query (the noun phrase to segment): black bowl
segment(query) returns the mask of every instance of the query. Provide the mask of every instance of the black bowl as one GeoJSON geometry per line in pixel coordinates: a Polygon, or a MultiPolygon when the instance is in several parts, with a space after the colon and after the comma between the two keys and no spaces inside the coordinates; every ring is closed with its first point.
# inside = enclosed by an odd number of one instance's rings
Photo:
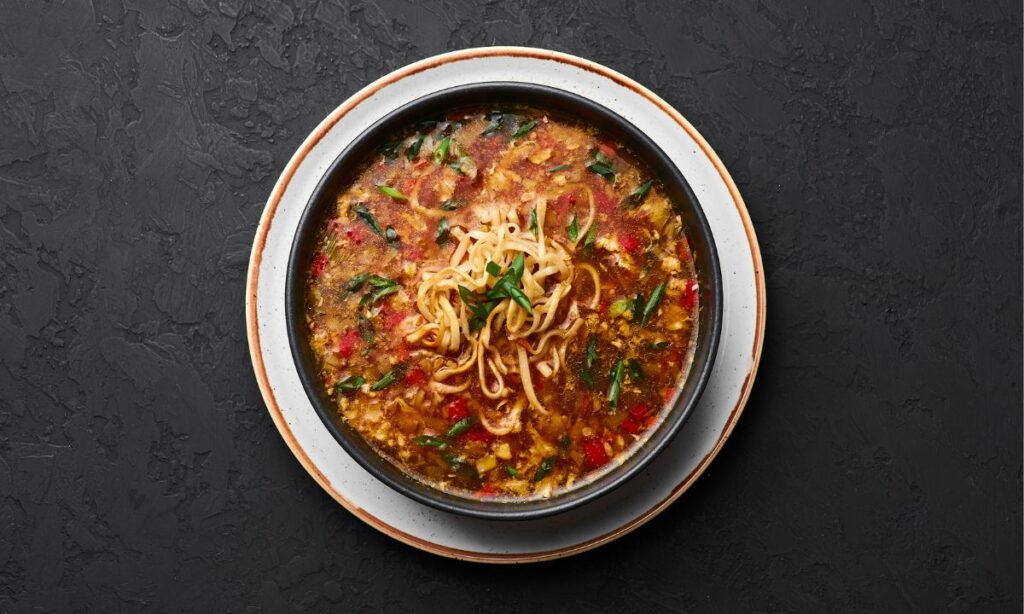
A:
{"type": "Polygon", "coordinates": [[[722,283],[717,254],[709,227],[691,188],[675,165],[651,139],[623,118],[600,105],[569,92],[533,84],[494,82],[455,87],[422,97],[388,114],[363,132],[337,158],[320,181],[307,204],[294,239],[287,272],[286,310],[290,347],[303,386],[320,418],[340,445],[371,474],[404,495],[441,510],[486,519],[524,520],[551,515],[574,508],[613,490],[643,469],[675,436],[696,405],[708,379],[720,337],[722,314],[722,283]],[[316,362],[309,347],[304,312],[306,275],[313,255],[318,228],[334,202],[334,195],[349,182],[390,134],[424,118],[431,118],[457,107],[492,105],[525,105],[580,119],[621,141],[660,181],[683,220],[695,260],[701,292],[700,314],[694,359],[685,384],[677,392],[661,423],[650,433],[648,440],[620,465],[593,480],[549,498],[516,503],[476,500],[439,490],[410,477],[372,448],[357,431],[341,420],[317,374],[316,362]]]}

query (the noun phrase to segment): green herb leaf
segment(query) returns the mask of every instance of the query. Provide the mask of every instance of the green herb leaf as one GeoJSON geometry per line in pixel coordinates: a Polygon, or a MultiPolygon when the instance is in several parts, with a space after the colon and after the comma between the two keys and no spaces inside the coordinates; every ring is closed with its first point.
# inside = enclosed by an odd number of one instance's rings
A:
{"type": "Polygon", "coordinates": [[[447,199],[441,204],[440,209],[446,211],[453,211],[465,205],[467,201],[464,199],[456,199],[447,199]]]}
{"type": "Polygon", "coordinates": [[[393,246],[399,242],[399,237],[397,231],[391,226],[387,226],[384,235],[387,241],[393,246]]]}
{"type": "Polygon", "coordinates": [[[666,340],[658,340],[647,344],[650,349],[658,351],[663,350],[671,346],[670,342],[666,340]]]}
{"type": "Polygon", "coordinates": [[[504,464],[504,468],[507,474],[512,477],[518,479],[522,476],[520,474],[511,464],[504,464]]]}
{"type": "Polygon", "coordinates": [[[641,326],[646,326],[649,319],[655,312],[659,304],[667,286],[665,282],[656,287],[647,303],[644,307],[641,315],[640,322],[641,326]]]}
{"type": "Polygon", "coordinates": [[[447,243],[450,237],[450,224],[448,218],[441,218],[438,223],[436,231],[436,235],[435,242],[439,245],[443,246],[447,243]]]}
{"type": "Polygon", "coordinates": [[[433,163],[439,165],[444,162],[448,155],[451,142],[451,135],[446,135],[436,146],[432,156],[433,163]]]}
{"type": "Polygon", "coordinates": [[[334,385],[334,393],[341,393],[357,391],[365,382],[364,376],[350,375],[338,381],[334,385]]]}
{"type": "Polygon", "coordinates": [[[356,292],[360,290],[370,277],[370,274],[365,272],[356,275],[349,280],[345,286],[347,291],[352,292],[356,292]]]}
{"type": "Polygon", "coordinates": [[[406,150],[405,154],[407,159],[410,161],[414,160],[418,155],[426,136],[426,135],[421,132],[406,150]]]}
{"type": "Polygon", "coordinates": [[[377,235],[383,235],[382,231],[376,219],[371,211],[362,203],[356,203],[353,208],[353,210],[360,219],[377,235]]]}
{"type": "Polygon", "coordinates": [[[570,240],[574,242],[578,239],[579,229],[576,215],[573,214],[571,221],[567,229],[567,233],[570,240]]]}
{"type": "Polygon", "coordinates": [[[409,200],[406,196],[396,189],[386,185],[381,184],[377,186],[378,190],[382,193],[397,201],[402,202],[409,200]]]}
{"type": "Polygon", "coordinates": [[[414,442],[420,445],[431,447],[435,447],[442,450],[448,446],[448,442],[443,439],[429,435],[421,435],[413,438],[414,442]]]}
{"type": "Polygon", "coordinates": [[[631,381],[634,383],[638,383],[644,379],[644,375],[640,363],[634,358],[626,359],[625,365],[631,381]]]}
{"type": "Polygon", "coordinates": [[[404,370],[404,365],[399,364],[394,367],[370,386],[370,391],[379,391],[384,389],[393,384],[402,373],[404,370]]]}
{"type": "Polygon", "coordinates": [[[534,129],[537,124],[537,120],[531,120],[519,126],[519,127],[513,135],[513,139],[519,138],[527,134],[534,129]]]}
{"type": "Polygon", "coordinates": [[[455,423],[446,433],[446,438],[454,438],[466,431],[475,423],[475,419],[472,417],[467,417],[455,423]]]}
{"type": "Polygon", "coordinates": [[[569,169],[572,166],[569,164],[563,164],[551,167],[546,171],[549,173],[555,173],[569,169]]]}
{"type": "Polygon", "coordinates": [[[608,318],[611,319],[617,318],[631,309],[633,305],[633,300],[628,298],[622,298],[613,302],[609,307],[607,314],[608,318]]]}
{"type": "Polygon", "coordinates": [[[647,196],[650,191],[653,184],[653,180],[648,180],[636,188],[623,199],[620,206],[624,209],[630,210],[639,207],[647,196]]]}
{"type": "Polygon", "coordinates": [[[533,482],[537,482],[544,478],[551,470],[555,465],[558,459],[557,456],[551,456],[544,459],[540,464],[533,478],[533,482]]]}
{"type": "Polygon", "coordinates": [[[531,232],[535,237],[538,236],[539,232],[538,222],[536,208],[532,208],[529,221],[529,228],[531,232]]]}
{"type": "Polygon", "coordinates": [[[608,405],[613,414],[617,410],[624,372],[624,361],[620,359],[613,366],[609,376],[610,382],[607,395],[608,399],[608,405]]]}
{"type": "Polygon", "coordinates": [[[595,161],[601,164],[608,165],[612,164],[611,160],[599,149],[594,149],[590,151],[593,156],[595,161]]]}
{"type": "Polygon", "coordinates": [[[501,274],[501,269],[499,265],[493,261],[489,261],[486,265],[486,270],[489,275],[496,277],[501,274]]]}

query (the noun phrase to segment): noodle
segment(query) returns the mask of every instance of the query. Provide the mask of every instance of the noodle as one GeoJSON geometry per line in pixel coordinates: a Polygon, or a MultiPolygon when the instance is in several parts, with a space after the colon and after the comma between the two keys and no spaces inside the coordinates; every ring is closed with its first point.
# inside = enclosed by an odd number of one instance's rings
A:
{"type": "MultiPolygon", "coordinates": [[[[563,298],[571,292],[576,275],[571,256],[562,244],[545,236],[546,198],[536,198],[530,230],[520,227],[516,210],[509,206],[502,215],[497,206],[489,208],[482,227],[467,231],[457,227],[450,232],[459,240],[447,266],[435,272],[426,272],[417,292],[416,306],[424,322],[406,336],[407,342],[431,348],[443,355],[459,352],[466,341],[471,349],[469,358],[456,366],[438,370],[433,376],[434,384],[465,370],[475,361],[481,389],[487,398],[497,401],[512,394],[503,377],[509,371],[494,343],[524,340],[531,356],[539,360],[552,337],[570,338],[580,326],[578,309],[571,309],[560,324],[566,330],[553,328],[563,298]],[[470,323],[472,310],[459,295],[460,285],[474,293],[485,295],[501,277],[488,270],[488,264],[508,272],[518,256],[523,261],[519,293],[530,303],[530,311],[506,294],[497,300],[480,330],[474,331],[470,323]]],[[[525,396],[533,410],[546,413],[534,390],[527,350],[520,347],[517,368],[525,396]]],[[[547,379],[557,372],[561,365],[558,350],[552,347],[550,360],[537,365],[538,372],[547,379]]],[[[596,289],[588,304],[596,305],[600,297],[600,276],[592,266],[584,264],[583,268],[596,289]]],[[[432,386],[432,390],[443,394],[456,391],[454,386],[432,386]]],[[[593,202],[587,226],[593,221],[593,202]]],[[[517,413],[509,418],[515,423],[520,419],[517,413]]]]}

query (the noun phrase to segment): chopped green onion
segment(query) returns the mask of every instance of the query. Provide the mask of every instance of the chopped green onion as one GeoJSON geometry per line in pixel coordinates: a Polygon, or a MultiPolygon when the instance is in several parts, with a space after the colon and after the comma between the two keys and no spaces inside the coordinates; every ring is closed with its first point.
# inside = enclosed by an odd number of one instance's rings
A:
{"type": "Polygon", "coordinates": [[[437,226],[435,242],[439,245],[443,246],[447,243],[450,237],[450,224],[448,218],[441,218],[439,221],[437,226]]]}
{"type": "Polygon", "coordinates": [[[568,450],[571,444],[571,440],[567,434],[563,434],[559,441],[559,447],[563,450],[568,450]]]}
{"type": "Polygon", "coordinates": [[[487,301],[486,297],[482,297],[465,286],[459,285],[458,290],[462,301],[466,307],[473,315],[469,322],[471,330],[474,332],[481,329],[486,323],[488,316],[498,304],[497,300],[487,301]]]}
{"type": "Polygon", "coordinates": [[[634,209],[640,206],[650,191],[653,184],[653,180],[648,180],[636,188],[623,199],[620,206],[625,209],[634,209]]]}
{"type": "Polygon", "coordinates": [[[663,350],[670,347],[671,343],[666,340],[660,340],[648,343],[648,347],[653,350],[663,350]]]}
{"type": "Polygon", "coordinates": [[[507,474],[512,477],[517,479],[521,477],[520,473],[513,466],[509,464],[504,464],[504,468],[507,474]]]}
{"type": "Polygon", "coordinates": [[[595,388],[594,374],[600,363],[596,345],[597,339],[596,334],[593,333],[589,336],[586,350],[585,365],[580,374],[581,379],[587,387],[591,389],[595,388]]]}
{"type": "Polygon", "coordinates": [[[408,160],[411,161],[417,157],[419,153],[426,136],[424,133],[420,133],[413,142],[406,150],[405,154],[408,160]]]}
{"type": "Polygon", "coordinates": [[[474,424],[475,420],[473,417],[467,417],[457,422],[447,431],[446,436],[448,438],[454,438],[466,431],[474,424]]]}
{"type": "Polygon", "coordinates": [[[371,321],[360,313],[357,319],[357,328],[362,339],[368,344],[372,344],[375,340],[375,331],[371,321]]]}
{"type": "Polygon", "coordinates": [[[510,298],[522,307],[528,314],[532,314],[532,305],[529,299],[518,287],[508,285],[506,290],[510,298]]]}
{"type": "Polygon", "coordinates": [[[614,181],[616,172],[611,160],[599,150],[594,150],[592,154],[594,159],[587,163],[586,168],[592,172],[602,176],[607,181],[614,181]]]}
{"type": "Polygon", "coordinates": [[[337,235],[332,232],[328,236],[325,240],[324,245],[324,251],[326,255],[329,260],[333,260],[335,254],[337,243],[337,235]]]}
{"type": "Polygon", "coordinates": [[[370,210],[362,203],[356,203],[353,208],[353,210],[360,219],[377,235],[383,235],[382,231],[376,219],[370,210]]]}
{"type": "Polygon", "coordinates": [[[370,386],[370,391],[379,391],[384,389],[393,384],[397,379],[400,373],[404,369],[399,365],[397,365],[389,371],[370,386]]]}
{"type": "Polygon", "coordinates": [[[576,214],[575,216],[575,212],[572,217],[571,221],[567,229],[567,233],[570,240],[574,242],[578,239],[579,229],[576,214]]]}
{"type": "Polygon", "coordinates": [[[607,181],[613,181],[615,177],[615,170],[609,166],[596,162],[591,162],[585,167],[590,171],[600,175],[607,181]]]}
{"type": "Polygon", "coordinates": [[[538,236],[539,231],[537,215],[536,208],[532,208],[529,221],[529,228],[532,233],[535,237],[538,236]]]}
{"type": "Polygon", "coordinates": [[[346,285],[346,289],[350,292],[356,292],[362,288],[369,278],[370,274],[365,272],[356,275],[349,280],[346,285]]]}
{"type": "Polygon", "coordinates": [[[627,298],[623,298],[615,301],[610,305],[607,314],[608,318],[611,319],[617,318],[631,309],[633,304],[632,299],[627,298]]]}
{"type": "Polygon", "coordinates": [[[401,145],[401,141],[390,141],[383,144],[378,150],[378,152],[390,161],[396,159],[398,155],[398,149],[401,145]]]}
{"type": "Polygon", "coordinates": [[[640,322],[641,326],[646,326],[649,319],[655,312],[665,291],[667,284],[663,283],[656,287],[647,303],[644,307],[641,315],[640,322]]]}
{"type": "Polygon", "coordinates": [[[466,462],[462,457],[455,454],[448,452],[446,452],[441,455],[454,469],[458,469],[466,462]]]}
{"type": "Polygon", "coordinates": [[[591,226],[584,240],[583,247],[585,249],[589,249],[594,243],[596,239],[597,225],[595,221],[591,226]]]}
{"type": "Polygon", "coordinates": [[[634,300],[632,309],[633,321],[638,323],[641,319],[643,307],[645,304],[645,298],[643,292],[637,294],[634,300]]]}
{"type": "Polygon", "coordinates": [[[420,445],[431,447],[435,447],[442,450],[448,446],[448,442],[443,439],[429,435],[421,435],[413,438],[414,442],[420,445]]]}
{"type": "Polygon", "coordinates": [[[558,459],[557,456],[551,456],[544,459],[540,464],[533,478],[533,482],[537,482],[544,478],[551,470],[554,466],[558,459]]]}
{"type": "Polygon", "coordinates": [[[365,379],[363,376],[355,375],[350,375],[338,381],[334,384],[334,392],[337,393],[352,392],[357,390],[365,383],[365,379]]]}
{"type": "Polygon", "coordinates": [[[489,261],[486,265],[486,270],[489,275],[496,277],[501,274],[501,269],[499,265],[493,261],[489,261]]]}
{"type": "Polygon", "coordinates": [[[555,173],[569,169],[572,166],[569,164],[563,164],[551,167],[546,171],[549,173],[555,173]]]}
{"type": "Polygon", "coordinates": [[[391,226],[387,226],[384,235],[387,241],[393,246],[399,241],[399,237],[397,231],[391,226]]]}
{"type": "Polygon", "coordinates": [[[519,138],[529,133],[537,124],[537,120],[532,120],[520,126],[512,136],[513,139],[519,138]]]}
{"type": "Polygon", "coordinates": [[[402,202],[408,200],[406,196],[396,189],[386,185],[381,184],[377,186],[379,191],[384,194],[397,201],[402,202]]]}
{"type": "Polygon", "coordinates": [[[379,288],[385,288],[399,285],[396,281],[377,275],[371,275],[366,278],[366,280],[371,286],[379,288]]]}
{"type": "Polygon", "coordinates": [[[448,155],[451,142],[451,135],[446,135],[437,145],[432,155],[433,163],[438,165],[444,162],[448,155]]]}
{"type": "Polygon", "coordinates": [[[402,287],[395,285],[381,288],[371,295],[368,301],[369,304],[374,304],[384,297],[391,294],[398,292],[402,287]]]}
{"type": "Polygon", "coordinates": [[[457,209],[466,204],[466,199],[453,199],[446,199],[440,206],[441,210],[448,211],[453,211],[457,209]]]}
{"type": "Polygon", "coordinates": [[[609,375],[610,379],[609,389],[607,394],[608,398],[608,404],[613,413],[617,409],[620,395],[624,372],[624,361],[620,359],[613,366],[609,375]]]}
{"type": "Polygon", "coordinates": [[[596,345],[597,338],[595,333],[591,333],[588,339],[588,343],[586,353],[586,364],[587,368],[593,368],[599,364],[599,356],[597,352],[596,345]]]}

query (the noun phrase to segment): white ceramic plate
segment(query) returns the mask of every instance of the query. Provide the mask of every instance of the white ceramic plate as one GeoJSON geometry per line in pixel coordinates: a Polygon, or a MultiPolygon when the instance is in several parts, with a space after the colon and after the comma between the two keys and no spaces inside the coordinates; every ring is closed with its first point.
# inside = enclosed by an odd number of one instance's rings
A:
{"type": "Polygon", "coordinates": [[[725,167],[704,139],[677,111],[644,87],[615,71],[577,57],[541,49],[497,47],[472,49],[435,56],[400,69],[371,84],[340,105],[307,138],[289,162],[273,190],[256,233],[249,269],[246,306],[248,339],[256,376],[271,416],[294,455],[326,491],[359,518],[392,537],[426,551],[455,558],[491,562],[524,562],[552,559],[585,551],[625,535],[663,510],[694,482],[718,453],[742,412],[755,376],[762,346],[765,315],[764,282],[759,249],[745,206],[725,167]],[[719,251],[723,280],[723,331],[715,367],[699,405],[672,443],[637,477],[601,499],[558,516],[519,522],[487,521],[462,517],[430,508],[402,496],[368,473],[343,451],[320,420],[302,388],[289,349],[285,318],[285,281],[288,256],[299,218],[322,174],[350,141],[387,113],[426,94],[458,85],[492,81],[521,81],[563,89],[605,105],[648,134],[681,169],[703,207],[719,251]]]}

